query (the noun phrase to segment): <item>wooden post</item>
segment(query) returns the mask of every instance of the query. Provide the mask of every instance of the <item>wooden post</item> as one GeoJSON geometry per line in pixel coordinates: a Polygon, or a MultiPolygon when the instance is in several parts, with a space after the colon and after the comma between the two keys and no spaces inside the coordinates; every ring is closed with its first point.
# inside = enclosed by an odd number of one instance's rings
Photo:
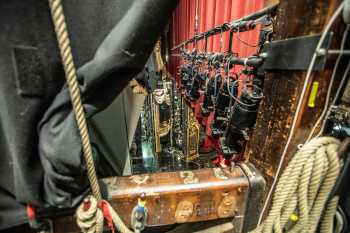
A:
{"type": "MultiPolygon", "coordinates": [[[[268,189],[271,185],[274,177],[285,145],[288,137],[298,101],[306,75],[306,71],[279,71],[267,73],[264,86],[264,93],[265,97],[260,107],[255,130],[245,152],[246,157],[259,169],[264,173],[268,183],[268,189]]],[[[324,0],[320,1],[314,0],[281,0],[277,12],[277,16],[274,27],[274,40],[286,39],[288,38],[307,35],[318,34],[322,32],[323,28],[341,1],[335,0],[324,0]]],[[[334,62],[330,61],[325,71],[319,72],[313,72],[307,93],[310,93],[310,87],[314,81],[318,81],[319,85],[315,107],[311,108],[307,106],[309,94],[307,94],[299,117],[297,123],[295,133],[289,148],[284,165],[285,166],[287,162],[295,152],[298,144],[304,143],[313,125],[316,121],[322,111],[334,62]]],[[[333,39],[333,44],[334,48],[339,48],[341,34],[338,19],[336,23],[332,28],[338,31],[333,39]]]]}

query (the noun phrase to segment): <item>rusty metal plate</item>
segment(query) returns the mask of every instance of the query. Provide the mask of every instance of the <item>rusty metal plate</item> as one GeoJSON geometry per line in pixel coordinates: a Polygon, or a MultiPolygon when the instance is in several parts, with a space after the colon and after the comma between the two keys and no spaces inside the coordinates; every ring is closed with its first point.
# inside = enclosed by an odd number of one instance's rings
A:
{"type": "MultiPolygon", "coordinates": [[[[249,188],[249,183],[248,179],[240,167],[234,167],[231,171],[228,169],[204,169],[182,172],[169,172],[148,174],[126,177],[118,177],[108,178],[103,180],[108,186],[109,200],[111,204],[126,224],[130,227],[131,221],[131,214],[133,209],[137,204],[139,197],[144,195],[145,205],[148,211],[147,226],[159,226],[179,223],[203,221],[233,217],[242,222],[239,225],[243,224],[249,188]]],[[[75,221],[73,216],[54,220],[55,232],[63,232],[59,230],[64,228],[65,232],[74,232],[75,226],[75,221]]]]}

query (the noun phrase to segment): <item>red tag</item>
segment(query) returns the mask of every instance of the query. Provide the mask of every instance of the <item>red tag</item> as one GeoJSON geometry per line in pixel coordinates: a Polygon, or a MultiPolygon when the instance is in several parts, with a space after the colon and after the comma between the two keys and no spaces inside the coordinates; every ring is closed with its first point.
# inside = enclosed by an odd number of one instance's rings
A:
{"type": "Polygon", "coordinates": [[[35,209],[32,205],[28,203],[26,207],[26,209],[27,215],[29,220],[34,220],[36,217],[35,209]]]}
{"type": "Polygon", "coordinates": [[[110,213],[108,206],[108,204],[105,200],[101,200],[98,204],[98,207],[102,210],[104,218],[107,220],[107,224],[110,229],[111,229],[112,233],[115,233],[114,226],[111,214],[110,213]]]}

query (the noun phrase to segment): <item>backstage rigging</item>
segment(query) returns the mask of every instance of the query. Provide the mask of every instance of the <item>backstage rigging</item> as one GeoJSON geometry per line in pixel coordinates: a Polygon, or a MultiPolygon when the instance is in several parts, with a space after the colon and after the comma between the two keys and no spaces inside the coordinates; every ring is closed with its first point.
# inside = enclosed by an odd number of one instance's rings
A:
{"type": "Polygon", "coordinates": [[[186,0],[170,1],[151,0],[87,2],[83,4],[58,0],[22,2],[15,0],[0,8],[5,16],[0,17],[2,52],[0,56],[0,91],[5,98],[0,98],[0,153],[4,157],[0,167],[0,230],[49,233],[155,232],[215,232],[256,233],[297,232],[344,233],[350,231],[350,189],[347,184],[350,177],[350,65],[349,58],[350,0],[310,1],[307,5],[301,0],[256,0],[243,3],[239,0],[191,1],[186,0]],[[20,21],[18,12],[26,13],[20,21]],[[8,26],[15,21],[18,27],[8,26]]]}

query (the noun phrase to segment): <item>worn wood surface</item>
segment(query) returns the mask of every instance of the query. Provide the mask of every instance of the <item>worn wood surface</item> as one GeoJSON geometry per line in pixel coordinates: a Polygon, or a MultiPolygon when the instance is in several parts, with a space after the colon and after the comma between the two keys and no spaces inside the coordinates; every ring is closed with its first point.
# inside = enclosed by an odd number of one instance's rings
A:
{"type": "Polygon", "coordinates": [[[280,0],[265,0],[264,3],[265,8],[266,7],[271,5],[276,4],[280,2],[280,0]]]}
{"type": "MultiPolygon", "coordinates": [[[[203,221],[235,217],[236,225],[237,229],[243,226],[243,222],[245,213],[249,188],[249,182],[243,171],[238,167],[234,167],[231,172],[230,169],[201,169],[192,171],[178,172],[169,172],[110,178],[103,180],[107,183],[110,202],[126,224],[130,226],[132,211],[137,205],[139,198],[144,194],[145,205],[148,211],[147,226],[157,226],[168,225],[178,223],[203,221]]],[[[78,232],[73,216],[54,219],[54,228],[56,233],[71,232],[78,232]]]]}
{"type": "MultiPolygon", "coordinates": [[[[259,169],[263,172],[268,182],[268,187],[270,187],[290,131],[291,126],[298,101],[306,74],[304,71],[293,72],[287,71],[279,71],[267,73],[264,86],[264,93],[265,97],[260,106],[256,127],[251,140],[246,149],[245,156],[259,169]]],[[[274,35],[273,39],[276,40],[321,33],[324,26],[334,12],[340,1],[336,0],[324,0],[320,1],[316,0],[281,0],[278,9],[274,27],[274,35]]],[[[330,60],[326,70],[321,72],[314,72],[309,87],[307,94],[314,80],[319,82],[319,87],[316,99],[316,105],[313,109],[307,106],[308,94],[306,100],[303,105],[300,117],[298,119],[295,134],[288,150],[287,158],[284,163],[284,167],[287,162],[296,151],[297,145],[304,142],[309,132],[322,110],[333,66],[334,62],[330,60]]],[[[341,34],[339,32],[341,29],[337,23],[334,28],[338,31],[333,40],[333,47],[338,48],[341,34]]]]}

